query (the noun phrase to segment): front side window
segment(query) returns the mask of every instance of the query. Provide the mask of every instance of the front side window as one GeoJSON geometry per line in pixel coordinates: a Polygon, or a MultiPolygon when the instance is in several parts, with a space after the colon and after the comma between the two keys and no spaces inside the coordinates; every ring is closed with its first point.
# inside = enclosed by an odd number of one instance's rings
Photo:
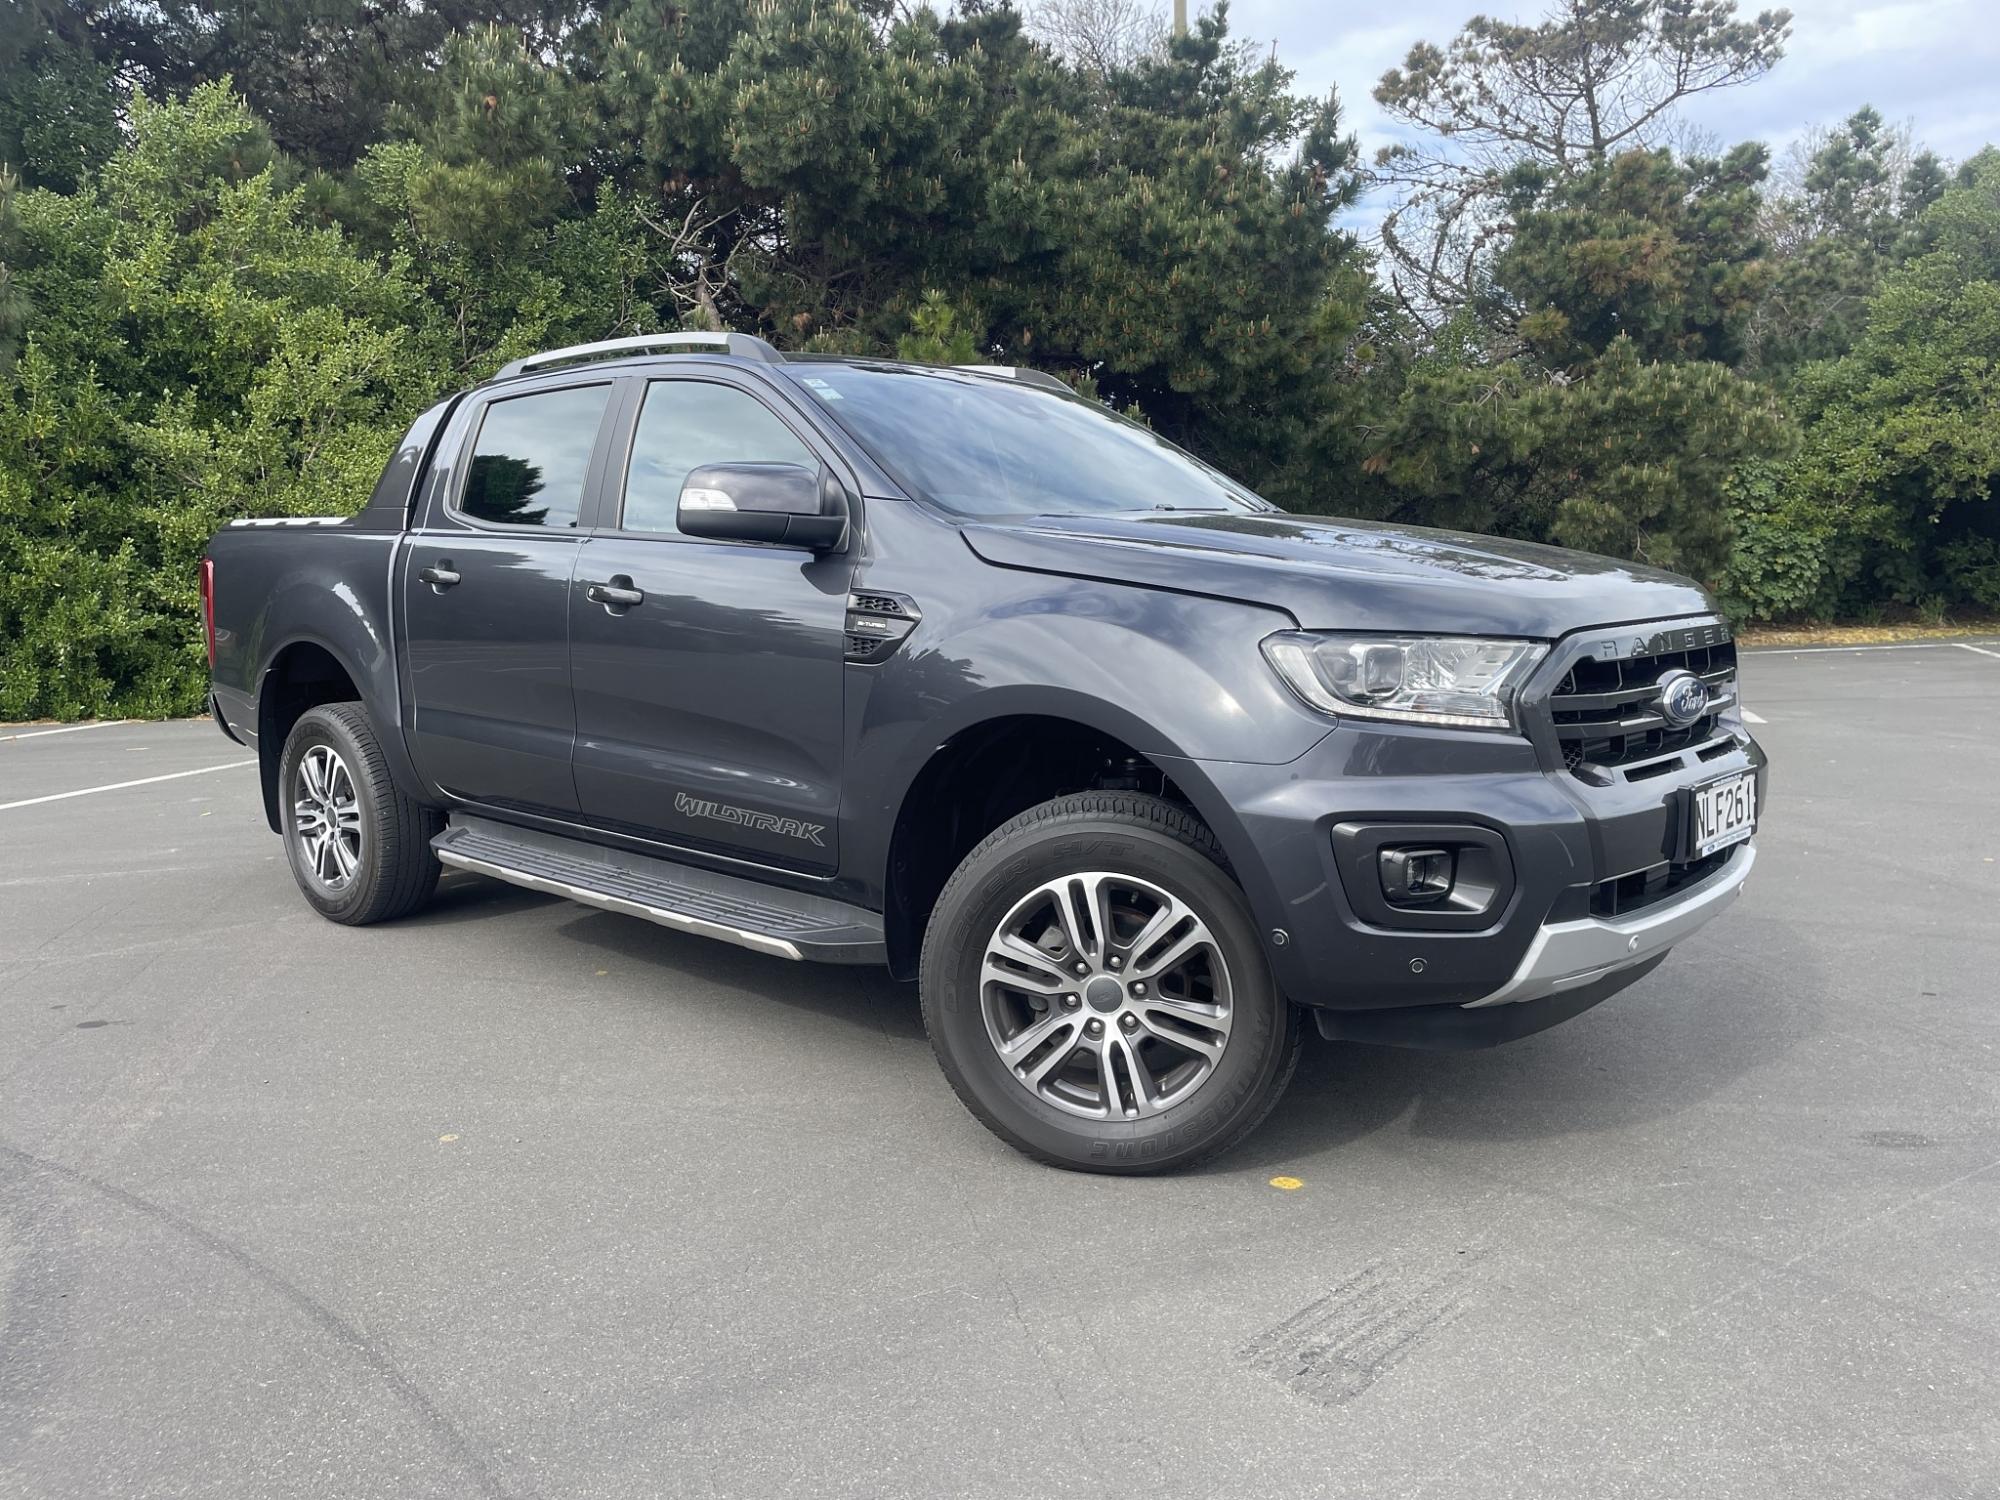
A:
{"type": "Polygon", "coordinates": [[[542,392],[490,402],[483,415],[459,509],[468,517],[497,524],[573,529],[577,524],[589,461],[612,386],[600,384],[542,392]]]}
{"type": "Polygon", "coordinates": [[[677,531],[677,509],[682,488],[691,470],[710,464],[738,462],[793,463],[817,470],[820,464],[814,452],[762,403],[742,390],[714,382],[690,381],[654,381],[648,388],[636,430],[627,477],[621,526],[624,530],[669,533],[677,531]]]}

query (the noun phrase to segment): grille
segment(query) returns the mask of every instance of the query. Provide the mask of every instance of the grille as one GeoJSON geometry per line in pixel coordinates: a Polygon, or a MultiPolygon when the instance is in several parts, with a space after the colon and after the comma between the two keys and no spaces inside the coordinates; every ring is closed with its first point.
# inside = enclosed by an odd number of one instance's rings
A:
{"type": "Polygon", "coordinates": [[[1628,781],[1678,770],[1677,753],[1704,746],[1718,734],[1718,713],[1735,698],[1737,660],[1734,642],[1726,641],[1663,653],[1610,660],[1587,658],[1575,662],[1548,701],[1548,711],[1561,747],[1565,767],[1574,773],[1583,767],[1625,768],[1628,781]],[[1709,685],[1711,700],[1707,713],[1684,729],[1669,725],[1654,702],[1662,674],[1679,667],[1700,676],[1709,685]]]}
{"type": "Polygon", "coordinates": [[[855,591],[848,595],[844,654],[847,661],[858,664],[877,664],[891,656],[911,633],[922,617],[915,602],[904,596],[880,591],[855,591]]]}
{"type": "Polygon", "coordinates": [[[914,611],[908,608],[900,598],[890,595],[862,592],[856,592],[849,595],[849,608],[857,612],[907,618],[914,617],[914,611]]]}
{"type": "Polygon", "coordinates": [[[1695,861],[1663,864],[1598,883],[1592,894],[1589,910],[1594,917],[1608,918],[1631,914],[1668,898],[1711,875],[1729,862],[1741,846],[1732,846],[1695,861]]]}

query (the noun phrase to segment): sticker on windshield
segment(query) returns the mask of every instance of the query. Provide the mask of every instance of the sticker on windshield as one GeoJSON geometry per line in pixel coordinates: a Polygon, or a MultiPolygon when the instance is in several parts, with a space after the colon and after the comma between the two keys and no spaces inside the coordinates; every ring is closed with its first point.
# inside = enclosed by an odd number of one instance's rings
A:
{"type": "Polygon", "coordinates": [[[803,383],[824,399],[831,401],[843,399],[840,393],[824,380],[814,377],[805,377],[803,383]]]}

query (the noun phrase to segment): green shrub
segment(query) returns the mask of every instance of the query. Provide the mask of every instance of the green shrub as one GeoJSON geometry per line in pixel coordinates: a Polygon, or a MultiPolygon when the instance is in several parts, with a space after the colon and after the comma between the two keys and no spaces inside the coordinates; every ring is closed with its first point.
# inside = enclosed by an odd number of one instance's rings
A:
{"type": "Polygon", "coordinates": [[[1833,518],[1790,495],[1785,488],[1786,467],[1770,460],[1748,463],[1731,476],[1724,490],[1734,531],[1729,557],[1716,586],[1724,610],[1738,622],[1800,619],[1828,615],[1836,605],[1836,554],[1843,550],[1833,518]]]}
{"type": "Polygon", "coordinates": [[[18,195],[20,282],[36,313],[11,383],[0,387],[0,718],[191,712],[200,706],[206,669],[199,631],[196,562],[205,540],[230,517],[343,512],[363,500],[411,413],[445,378],[411,354],[423,314],[401,266],[359,257],[336,231],[307,223],[301,191],[284,185],[261,127],[224,84],[200,88],[182,105],[133,104],[131,140],[94,181],[70,197],[39,189],[18,195]]]}

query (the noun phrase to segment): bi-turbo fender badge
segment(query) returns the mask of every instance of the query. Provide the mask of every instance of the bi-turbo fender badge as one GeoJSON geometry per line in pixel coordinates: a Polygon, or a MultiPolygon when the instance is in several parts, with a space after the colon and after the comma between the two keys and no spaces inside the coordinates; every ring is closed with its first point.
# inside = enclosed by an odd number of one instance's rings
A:
{"type": "Polygon", "coordinates": [[[688,817],[703,818],[760,831],[801,839],[824,848],[822,836],[826,828],[821,825],[692,797],[685,793],[677,793],[674,802],[676,811],[688,817]]]}

